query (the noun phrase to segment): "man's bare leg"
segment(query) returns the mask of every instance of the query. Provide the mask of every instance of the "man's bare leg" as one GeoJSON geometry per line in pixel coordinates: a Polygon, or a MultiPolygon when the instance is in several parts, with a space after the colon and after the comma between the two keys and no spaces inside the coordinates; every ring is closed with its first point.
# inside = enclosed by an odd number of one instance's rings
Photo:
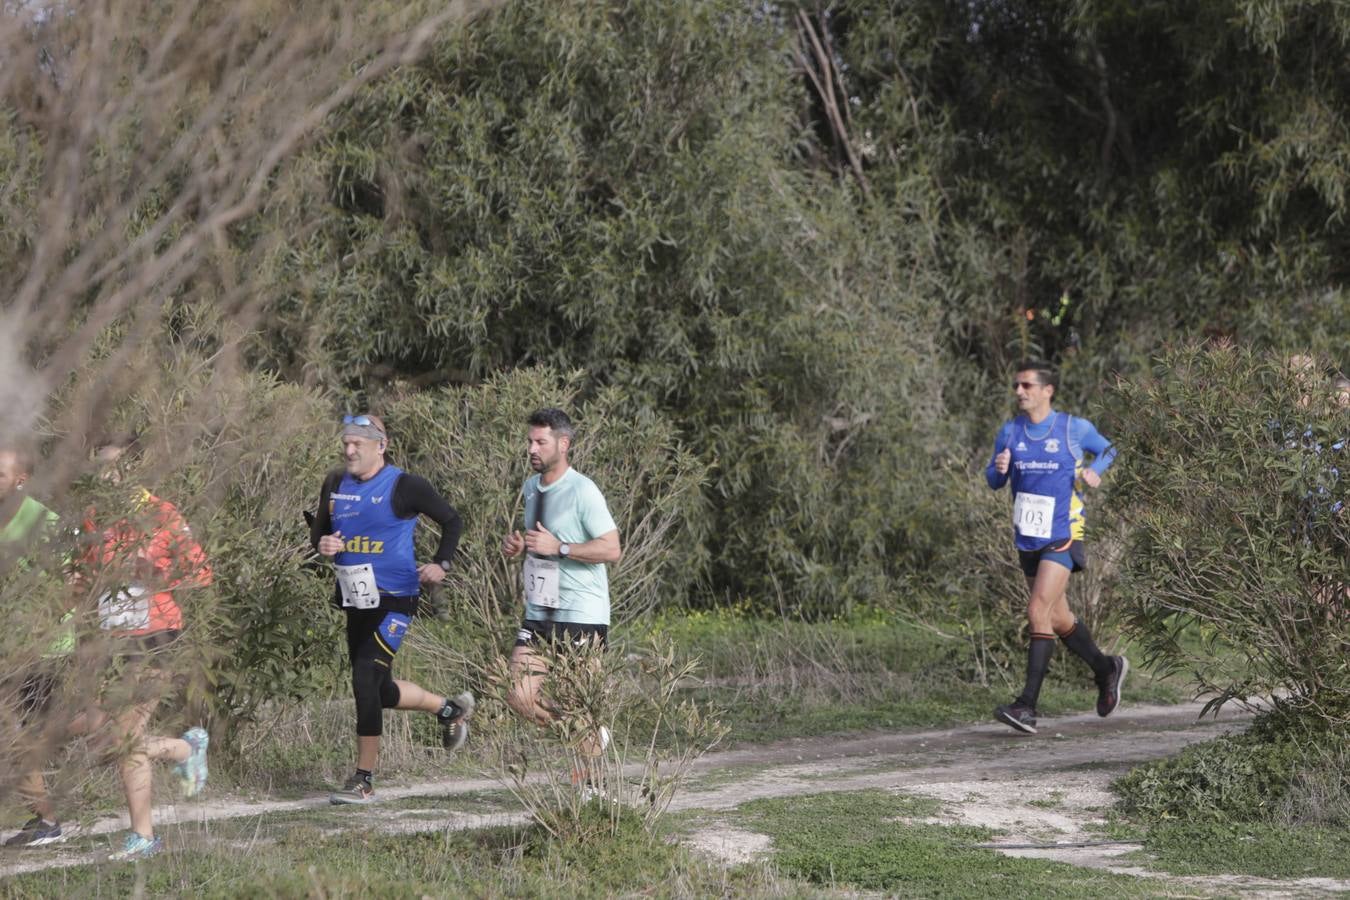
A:
{"type": "Polygon", "coordinates": [[[511,684],[507,699],[508,705],[524,719],[540,726],[550,726],[560,718],[556,712],[544,704],[542,697],[543,684],[549,672],[548,662],[530,647],[520,646],[514,648],[510,659],[509,674],[511,684]]]}
{"type": "Polygon", "coordinates": [[[131,746],[120,762],[120,772],[127,801],[132,830],[146,838],[153,838],[152,807],[153,760],[170,759],[176,762],[186,761],[193,748],[183,739],[157,736],[145,737],[144,731],[158,701],[152,701],[131,708],[118,717],[114,732],[120,742],[131,746]]]}

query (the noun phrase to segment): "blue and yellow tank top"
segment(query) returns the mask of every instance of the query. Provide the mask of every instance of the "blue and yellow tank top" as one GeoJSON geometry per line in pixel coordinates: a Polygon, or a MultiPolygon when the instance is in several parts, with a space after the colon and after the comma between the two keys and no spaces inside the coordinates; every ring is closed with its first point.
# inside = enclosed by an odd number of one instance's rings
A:
{"type": "Polygon", "coordinates": [[[416,597],[420,589],[413,538],[417,517],[399,518],[392,509],[392,495],[402,470],[395,466],[387,464],[368,481],[360,482],[347,473],[330,496],[330,514],[334,531],[343,534],[344,548],[333,560],[338,565],[371,564],[380,595],[388,597],[416,597]]]}

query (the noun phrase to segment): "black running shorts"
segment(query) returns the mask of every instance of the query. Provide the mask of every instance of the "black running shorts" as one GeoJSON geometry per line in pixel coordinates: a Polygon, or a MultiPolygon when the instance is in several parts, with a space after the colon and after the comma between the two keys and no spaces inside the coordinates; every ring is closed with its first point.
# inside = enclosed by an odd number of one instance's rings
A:
{"type": "Polygon", "coordinates": [[[535,620],[525,619],[516,635],[515,647],[532,646],[545,643],[556,645],[564,644],[579,648],[593,642],[603,649],[607,642],[608,625],[535,620]]]}

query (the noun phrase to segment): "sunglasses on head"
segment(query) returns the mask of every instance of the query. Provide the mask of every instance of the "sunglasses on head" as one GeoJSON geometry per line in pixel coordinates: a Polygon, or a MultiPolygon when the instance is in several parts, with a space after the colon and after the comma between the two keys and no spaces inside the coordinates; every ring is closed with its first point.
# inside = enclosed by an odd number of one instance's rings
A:
{"type": "Polygon", "coordinates": [[[347,425],[369,426],[379,428],[380,426],[368,416],[364,415],[344,415],[342,424],[347,425]]]}

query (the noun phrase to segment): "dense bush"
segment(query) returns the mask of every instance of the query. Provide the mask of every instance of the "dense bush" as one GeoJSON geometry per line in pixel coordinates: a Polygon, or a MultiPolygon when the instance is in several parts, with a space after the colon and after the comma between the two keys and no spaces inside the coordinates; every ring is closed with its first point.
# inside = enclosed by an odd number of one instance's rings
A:
{"type": "MultiPolygon", "coordinates": [[[[332,585],[303,565],[312,554],[302,511],[313,507],[323,473],[338,460],[329,405],[320,395],[260,374],[220,379],[189,353],[162,371],[152,387],[132,397],[121,412],[124,421],[143,433],[144,456],[127,472],[127,480],[177,505],[206,551],[215,576],[211,589],[186,591],[182,598],[189,652],[182,654],[181,672],[204,667],[211,690],[207,704],[225,718],[247,716],[264,700],[306,696],[331,676],[339,642],[335,617],[326,609],[332,585]],[[204,392],[215,398],[220,416],[194,422],[192,413],[204,392]]],[[[126,500],[95,481],[92,490],[79,493],[78,502],[94,501],[106,509],[129,508],[126,500]]]]}
{"type": "Polygon", "coordinates": [[[854,131],[867,155],[870,181],[891,202],[902,202],[918,168],[941,184],[950,219],[942,224],[943,305],[958,351],[995,377],[1030,344],[1051,357],[1072,360],[1086,392],[1104,389],[1111,373],[1143,370],[1160,343],[1179,333],[1230,334],[1260,346],[1310,347],[1345,359],[1350,353],[1343,221],[1350,208],[1350,130],[1346,126],[1350,62],[1343,50],[1350,37],[1350,14],[1334,0],[1282,3],[1218,0],[1202,3],[1118,3],[1113,0],[922,0],[900,4],[878,0],[847,0],[829,7],[828,28],[845,68],[854,131]]]}
{"type": "Polygon", "coordinates": [[[800,87],[787,63],[794,35],[775,18],[738,2],[644,3],[512,4],[442,43],[430,59],[378,84],[335,119],[330,141],[309,160],[318,179],[293,210],[279,203],[275,215],[324,223],[294,241],[280,276],[298,287],[272,307],[274,326],[259,336],[259,359],[295,377],[318,377],[378,402],[393,375],[412,385],[480,382],[505,369],[543,364],[583,373],[575,396],[588,400],[608,388],[633,420],[665,417],[708,469],[705,495],[713,522],[699,563],[720,600],[745,596],[760,604],[829,611],[850,599],[882,600],[892,576],[942,542],[931,517],[940,502],[924,472],[951,444],[943,403],[944,366],[937,338],[939,310],[929,302],[932,192],[917,182],[903,211],[860,210],[850,192],[798,160],[810,140],[798,128],[800,87]]]}
{"type": "Polygon", "coordinates": [[[1337,407],[1321,374],[1228,346],[1193,346],[1170,352],[1159,361],[1152,378],[1117,385],[1112,429],[1121,451],[1113,492],[1130,525],[1125,565],[1127,607],[1132,625],[1154,659],[1166,669],[1187,672],[1215,703],[1272,697],[1277,705],[1337,723],[1350,722],[1350,672],[1343,661],[1350,642],[1350,611],[1345,593],[1350,582],[1350,520],[1346,517],[1345,438],[1350,432],[1350,410],[1337,407]],[[1200,636],[1200,642],[1181,639],[1187,634],[1200,636]]]}
{"type": "Polygon", "coordinates": [[[1144,822],[1270,822],[1340,826],[1350,824],[1350,761],[1344,752],[1345,732],[1289,721],[1277,716],[1264,716],[1248,730],[1189,747],[1173,758],[1143,764],[1113,783],[1123,812],[1144,822]]]}

